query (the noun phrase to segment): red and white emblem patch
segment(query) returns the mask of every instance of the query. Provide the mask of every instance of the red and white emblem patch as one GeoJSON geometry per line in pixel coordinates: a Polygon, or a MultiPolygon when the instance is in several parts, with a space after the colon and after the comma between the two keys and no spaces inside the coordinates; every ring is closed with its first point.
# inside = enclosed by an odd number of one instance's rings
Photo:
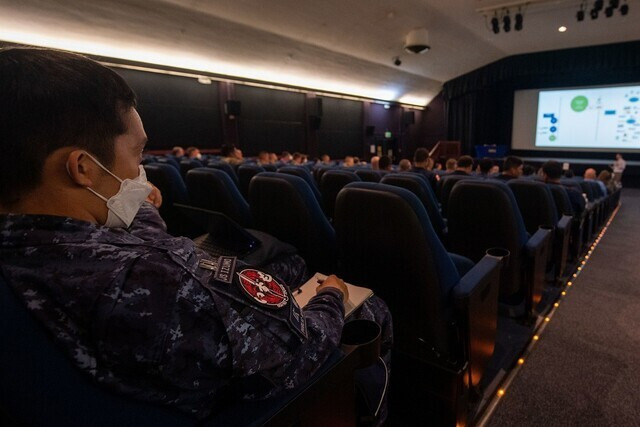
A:
{"type": "Polygon", "coordinates": [[[239,281],[240,285],[244,292],[256,302],[263,306],[276,309],[286,306],[289,300],[289,296],[285,287],[279,283],[270,275],[254,269],[244,269],[238,273],[239,281]]]}

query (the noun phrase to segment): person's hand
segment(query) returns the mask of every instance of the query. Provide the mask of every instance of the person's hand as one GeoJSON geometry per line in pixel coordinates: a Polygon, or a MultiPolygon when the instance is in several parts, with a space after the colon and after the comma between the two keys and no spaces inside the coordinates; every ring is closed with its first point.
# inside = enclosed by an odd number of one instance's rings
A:
{"type": "Polygon", "coordinates": [[[316,294],[321,293],[324,289],[331,288],[335,288],[341,291],[343,295],[344,302],[348,301],[349,298],[348,289],[346,285],[343,280],[334,275],[329,275],[316,289],[316,294]]]}
{"type": "Polygon", "coordinates": [[[160,208],[162,204],[162,195],[160,190],[152,184],[149,182],[146,183],[151,187],[152,190],[146,200],[147,201],[154,205],[156,208],[160,208]]]}

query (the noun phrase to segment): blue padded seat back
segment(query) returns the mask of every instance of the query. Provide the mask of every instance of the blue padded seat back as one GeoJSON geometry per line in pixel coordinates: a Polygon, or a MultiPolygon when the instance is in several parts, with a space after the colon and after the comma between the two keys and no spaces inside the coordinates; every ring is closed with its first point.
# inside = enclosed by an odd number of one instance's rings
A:
{"type": "Polygon", "coordinates": [[[157,163],[168,164],[175,168],[175,169],[179,171],[180,170],[180,166],[179,162],[176,158],[172,156],[168,156],[164,157],[159,156],[158,158],[157,156],[157,163]]]}
{"type": "Polygon", "coordinates": [[[365,182],[372,182],[376,183],[381,181],[383,175],[380,170],[366,169],[358,169],[354,172],[360,177],[360,179],[365,182]]]}
{"type": "Polygon", "coordinates": [[[297,176],[303,179],[309,186],[320,205],[323,205],[322,196],[317,185],[313,178],[312,174],[306,167],[302,166],[283,166],[278,169],[278,172],[292,175],[297,176]]]}
{"type": "Polygon", "coordinates": [[[82,425],[101,426],[132,425],[141,426],[195,426],[195,420],[177,411],[117,395],[96,385],[89,376],[81,372],[65,355],[62,349],[57,347],[46,329],[31,315],[1,276],[0,279],[0,341],[2,345],[0,353],[0,414],[4,411],[14,425],[45,426],[55,425],[78,426],[82,425]]]}
{"type": "Polygon", "coordinates": [[[186,173],[193,168],[202,167],[203,165],[201,161],[197,159],[185,159],[181,161],[180,162],[180,172],[183,179],[186,177],[186,173]]]}
{"type": "Polygon", "coordinates": [[[446,227],[445,222],[441,214],[438,203],[432,190],[430,185],[424,177],[414,173],[401,173],[397,174],[387,174],[381,181],[382,184],[386,184],[404,188],[412,192],[421,202],[427,211],[430,220],[437,234],[442,238],[446,227]]]}
{"type": "Polygon", "coordinates": [[[537,231],[540,226],[551,227],[555,227],[558,221],[558,216],[554,200],[551,191],[546,184],[537,181],[518,179],[512,179],[507,184],[513,193],[524,221],[527,232],[532,235],[537,231]]]}
{"type": "Polygon", "coordinates": [[[179,169],[167,163],[153,163],[144,166],[148,181],[154,184],[161,191],[163,200],[159,212],[166,224],[169,233],[173,235],[181,235],[186,234],[187,230],[184,226],[182,217],[173,206],[176,203],[189,203],[189,198],[184,180],[180,174],[179,169]]]}
{"type": "Polygon", "coordinates": [[[583,193],[584,192],[581,185],[580,184],[575,178],[561,178],[560,183],[568,188],[569,188],[573,189],[579,193],[583,193]]]}
{"type": "Polygon", "coordinates": [[[336,229],[340,256],[345,278],[355,284],[372,288],[389,306],[394,318],[394,345],[398,349],[419,354],[421,350],[434,348],[440,354],[450,354],[456,350],[451,332],[452,308],[451,292],[460,280],[457,270],[434,231],[424,207],[417,197],[406,189],[378,183],[350,183],[339,193],[336,203],[334,223],[336,229]]]}
{"type": "Polygon", "coordinates": [[[239,186],[239,181],[235,169],[229,164],[223,161],[208,161],[207,167],[215,169],[221,170],[228,174],[232,181],[236,186],[239,186]]]}
{"type": "Polygon", "coordinates": [[[507,265],[503,268],[500,289],[501,297],[506,298],[520,293],[521,289],[525,246],[528,240],[527,232],[515,198],[511,190],[505,183],[495,180],[470,180],[459,181],[452,189],[449,199],[448,238],[450,251],[467,257],[476,263],[484,256],[487,249],[495,247],[505,248],[511,252],[507,265]]]}
{"type": "Polygon", "coordinates": [[[456,175],[444,175],[437,184],[437,196],[441,204],[442,208],[442,215],[446,218],[448,218],[448,202],[450,194],[455,185],[460,181],[472,179],[478,179],[472,176],[456,175]]]}
{"type": "Polygon", "coordinates": [[[551,192],[557,209],[558,216],[562,216],[564,214],[574,216],[575,213],[572,206],[567,190],[563,185],[559,184],[547,184],[547,185],[551,192]]]}
{"type": "Polygon", "coordinates": [[[257,174],[266,171],[266,169],[260,165],[247,163],[240,165],[237,171],[240,193],[248,200],[248,195],[249,185],[252,178],[257,174]]]}
{"type": "Polygon", "coordinates": [[[332,218],[334,213],[335,201],[338,193],[343,187],[352,182],[359,182],[361,181],[357,174],[351,171],[336,169],[325,171],[321,178],[320,188],[324,202],[325,212],[328,217],[332,218]]]}
{"type": "Polygon", "coordinates": [[[238,223],[245,227],[250,227],[253,222],[248,203],[240,193],[237,187],[227,173],[222,170],[205,167],[192,169],[187,174],[186,181],[192,205],[202,208],[223,213],[238,223]]]}
{"type": "Polygon", "coordinates": [[[264,172],[255,176],[251,181],[249,191],[249,204],[257,229],[271,234],[279,239],[295,246],[300,254],[305,260],[310,271],[319,271],[325,273],[333,273],[335,269],[335,231],[324,214],[320,205],[306,181],[300,177],[283,173],[264,172]]]}
{"type": "Polygon", "coordinates": [[[581,188],[581,193],[585,193],[589,202],[593,202],[597,199],[595,191],[590,182],[586,181],[581,181],[577,184],[579,184],[581,188]]]}

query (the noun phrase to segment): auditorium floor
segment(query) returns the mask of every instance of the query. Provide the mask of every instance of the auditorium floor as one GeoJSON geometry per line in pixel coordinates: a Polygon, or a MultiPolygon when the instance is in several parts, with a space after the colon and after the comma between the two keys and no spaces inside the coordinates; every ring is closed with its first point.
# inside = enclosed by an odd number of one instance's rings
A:
{"type": "Polygon", "coordinates": [[[640,421],[640,395],[637,388],[640,383],[640,258],[640,189],[624,189],[622,196],[622,206],[582,270],[560,301],[558,306],[513,380],[507,387],[486,426],[617,426],[638,425],[640,421]]]}

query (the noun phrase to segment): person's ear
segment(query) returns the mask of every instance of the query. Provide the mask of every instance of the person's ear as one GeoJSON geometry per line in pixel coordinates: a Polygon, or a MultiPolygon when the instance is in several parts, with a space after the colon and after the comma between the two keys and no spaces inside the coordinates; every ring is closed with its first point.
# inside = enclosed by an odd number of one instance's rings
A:
{"type": "Polygon", "coordinates": [[[69,176],[73,182],[80,186],[87,187],[92,187],[94,184],[93,180],[96,175],[96,166],[92,159],[88,156],[84,150],[75,150],[70,152],[67,158],[66,167],[69,176]]]}

